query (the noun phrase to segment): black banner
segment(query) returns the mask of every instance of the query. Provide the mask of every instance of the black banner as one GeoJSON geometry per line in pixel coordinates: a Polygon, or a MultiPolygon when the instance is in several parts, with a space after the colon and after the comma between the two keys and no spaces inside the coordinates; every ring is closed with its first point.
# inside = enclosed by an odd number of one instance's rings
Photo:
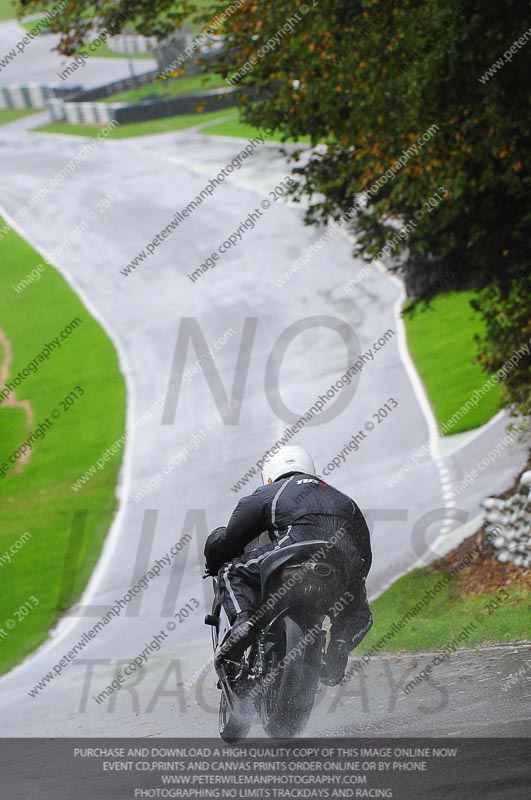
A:
{"type": "Polygon", "coordinates": [[[257,739],[227,744],[218,739],[20,739],[0,740],[0,779],[3,797],[10,800],[98,800],[105,797],[114,800],[150,800],[154,798],[368,798],[391,798],[405,800],[529,800],[531,784],[530,748],[528,739],[306,739],[280,741],[257,739]]]}

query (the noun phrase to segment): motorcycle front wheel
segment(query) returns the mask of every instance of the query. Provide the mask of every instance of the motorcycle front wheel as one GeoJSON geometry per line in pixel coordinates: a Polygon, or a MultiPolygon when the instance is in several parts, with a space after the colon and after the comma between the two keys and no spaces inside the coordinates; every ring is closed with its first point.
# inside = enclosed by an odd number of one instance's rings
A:
{"type": "Polygon", "coordinates": [[[252,724],[246,719],[238,714],[236,710],[230,707],[224,690],[221,691],[219,714],[219,734],[223,741],[228,743],[237,741],[245,738],[248,734],[252,724]]]}
{"type": "Polygon", "coordinates": [[[272,632],[273,644],[268,650],[266,677],[261,695],[260,714],[265,732],[272,738],[291,738],[300,734],[306,725],[311,713],[319,683],[321,660],[321,636],[308,636],[310,629],[305,623],[287,615],[278,620],[272,632]]]}

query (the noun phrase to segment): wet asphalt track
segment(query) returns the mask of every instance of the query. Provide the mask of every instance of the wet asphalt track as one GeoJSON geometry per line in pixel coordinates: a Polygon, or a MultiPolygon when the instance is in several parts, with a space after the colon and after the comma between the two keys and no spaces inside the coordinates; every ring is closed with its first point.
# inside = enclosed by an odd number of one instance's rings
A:
{"type": "Polygon", "coordinates": [[[61,55],[53,50],[57,40],[56,35],[40,34],[27,43],[23,41],[28,32],[15,21],[0,22],[0,61],[14,49],[18,54],[0,69],[0,85],[45,84],[69,88],[81,86],[85,89],[143,73],[156,68],[157,64],[155,59],[100,58],[96,57],[87,59],[85,64],[81,64],[81,60],[61,55]],[[60,77],[69,67],[71,72],[66,76],[60,77]]]}
{"type": "MultiPolygon", "coordinates": [[[[241,150],[242,142],[209,138],[193,132],[105,143],[24,220],[23,232],[37,247],[49,252],[81,224],[103,196],[117,190],[122,197],[92,222],[77,244],[65,250],[58,263],[104,320],[123,353],[130,390],[129,424],[133,424],[167,388],[180,318],[194,317],[211,345],[231,329],[235,332],[216,354],[215,361],[224,386],[230,393],[245,319],[256,320],[256,334],[237,424],[211,423],[217,407],[201,374],[182,390],[174,423],[162,426],[160,413],[153,416],[131,442],[120,488],[121,517],[93,586],[93,602],[104,609],[135,582],[135,560],[140,550],[146,568],[187,531],[193,540],[175,561],[174,574],[166,568],[131,611],[105,627],[75,662],[33,699],[27,693],[97,619],[67,618],[48,646],[1,680],[0,715],[5,736],[215,735],[217,694],[208,662],[211,646],[201,618],[210,601],[210,585],[202,580],[201,550],[207,530],[226,521],[237,498],[230,488],[277,439],[287,424],[272,411],[264,390],[265,367],[278,339],[289,326],[308,317],[334,317],[354,328],[363,353],[387,330],[398,330],[393,310],[400,288],[376,268],[348,295],[342,287],[364,267],[351,259],[351,244],[337,234],[281,290],[274,284],[322,233],[303,226],[301,210],[279,201],[264,209],[260,205],[289,170],[276,148],[260,147],[233,179],[228,179],[129,277],[119,271],[241,150]],[[125,687],[107,703],[99,705],[92,699],[113,679],[119,661],[128,662],[168,623],[168,615],[196,596],[202,607],[170,633],[134,686],[125,687]],[[186,277],[257,208],[264,211],[255,228],[194,284],[186,277]],[[150,495],[137,504],[132,498],[200,428],[209,428],[198,449],[150,495]]],[[[321,470],[391,396],[399,405],[327,479],[355,498],[373,521],[374,565],[368,586],[372,594],[422,556],[424,535],[411,533],[421,515],[444,507],[439,472],[429,454],[393,488],[385,483],[428,439],[428,425],[400,356],[396,334],[364,369],[348,407],[323,426],[308,426],[298,440],[312,451],[321,470]]],[[[487,734],[495,731],[514,736],[528,729],[529,712],[518,695],[501,693],[498,682],[529,658],[529,651],[510,649],[462,654],[441,665],[437,674],[449,693],[443,704],[440,691],[424,686],[408,697],[392,688],[411,660],[400,657],[374,660],[362,675],[338,690],[326,690],[306,733],[337,735],[487,734]],[[427,715],[422,703],[442,706],[427,715]]],[[[83,139],[11,132],[8,126],[0,130],[1,205],[11,216],[84,145],[83,139]]],[[[279,390],[286,405],[302,415],[349,366],[344,343],[338,334],[322,327],[310,327],[290,344],[280,369],[279,390]]],[[[478,498],[503,487],[524,463],[516,448],[484,473],[471,492],[460,495],[459,506],[471,517],[478,513],[478,498]]],[[[500,435],[495,424],[470,446],[485,452],[500,435]]],[[[439,534],[440,521],[424,533],[429,543],[439,534]]],[[[468,468],[459,452],[452,457],[455,470],[468,468]]]]}

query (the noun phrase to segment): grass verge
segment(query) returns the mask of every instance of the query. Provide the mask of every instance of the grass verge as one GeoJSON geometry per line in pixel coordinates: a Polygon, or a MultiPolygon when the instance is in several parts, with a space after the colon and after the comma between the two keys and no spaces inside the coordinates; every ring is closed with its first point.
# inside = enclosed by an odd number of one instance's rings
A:
{"type": "Polygon", "coordinates": [[[374,620],[373,627],[356,650],[356,654],[369,653],[373,655],[381,653],[436,651],[451,643],[467,625],[471,629],[459,646],[465,647],[482,644],[527,641],[530,635],[529,622],[531,607],[531,571],[498,562],[488,545],[477,555],[474,550],[481,540],[473,536],[445,558],[428,567],[412,570],[394,583],[387,591],[371,604],[374,620]],[[465,557],[473,560],[464,567],[465,557]]]}
{"type": "Polygon", "coordinates": [[[37,27],[41,21],[44,17],[44,13],[41,17],[29,20],[25,19],[19,19],[18,24],[28,32],[33,34],[34,36],[47,33],[46,28],[37,27]]]}
{"type": "Polygon", "coordinates": [[[123,433],[125,422],[125,387],[112,342],[59,273],[52,266],[45,266],[40,278],[19,293],[12,288],[42,262],[42,258],[0,219],[2,260],[0,276],[0,329],[5,337],[0,348],[0,367],[4,372],[0,387],[16,379],[18,385],[0,407],[0,500],[3,520],[0,532],[0,641],[0,673],[6,672],[45,640],[58,617],[80,596],[92,572],[116,509],[115,489],[121,458],[118,454],[76,494],[69,487],[123,433]],[[9,461],[14,451],[38,428],[42,433],[34,439],[27,463],[9,461]],[[38,357],[57,336],[60,341],[42,361],[38,357]],[[9,347],[12,351],[12,364],[6,361],[9,347]],[[52,425],[39,426],[47,418],[52,425]],[[24,537],[23,546],[15,547],[24,537]],[[39,601],[35,608],[32,597],[39,601]]]}
{"type": "MultiPolygon", "coordinates": [[[[196,126],[205,134],[250,139],[262,134],[260,130],[249,125],[239,122],[237,108],[210,112],[200,112],[189,115],[180,115],[136,123],[118,125],[107,138],[117,139],[182,130],[196,126]]],[[[54,123],[33,129],[35,132],[54,133],[85,136],[95,138],[101,130],[100,126],[94,125],[71,125],[64,123],[54,123]]],[[[267,142],[281,142],[280,136],[276,134],[265,138],[267,142]]],[[[310,141],[305,136],[300,142],[310,141]]]]}
{"type": "Polygon", "coordinates": [[[141,60],[144,59],[155,59],[155,54],[152,50],[145,53],[134,53],[126,54],[114,51],[108,48],[105,42],[97,43],[92,50],[88,51],[90,57],[103,58],[112,58],[141,60]]]}
{"type": "MultiPolygon", "coordinates": [[[[120,139],[182,130],[199,125],[213,119],[218,119],[227,112],[214,111],[216,112],[199,113],[187,115],[181,115],[135,123],[123,124],[115,127],[109,134],[107,138],[112,139],[120,139]]],[[[54,133],[84,136],[92,138],[97,137],[101,130],[101,126],[83,125],[71,125],[64,123],[54,123],[33,129],[36,132],[54,133]]]]}
{"type": "Polygon", "coordinates": [[[6,21],[4,20],[14,19],[16,16],[16,11],[11,0],[0,0],[0,21],[6,21]]]}
{"type": "MultiPolygon", "coordinates": [[[[484,328],[481,316],[469,306],[474,292],[453,292],[437,296],[427,308],[418,308],[412,315],[406,314],[404,318],[409,349],[425,387],[438,424],[442,425],[450,420],[453,416],[488,379],[481,366],[472,362],[477,353],[477,345],[474,340],[475,335],[483,333],[484,328]]],[[[450,429],[447,434],[461,433],[478,427],[489,421],[502,407],[501,396],[498,385],[494,385],[467,414],[450,429]]]]}
{"type": "Polygon", "coordinates": [[[206,91],[227,86],[220,76],[213,74],[208,74],[154,82],[154,83],[107,97],[102,102],[109,103],[122,102],[131,104],[151,100],[163,100],[186,94],[206,91]]]}
{"type": "Polygon", "coordinates": [[[9,109],[7,110],[0,110],[0,126],[36,113],[38,113],[35,109],[19,110],[9,109]]]}
{"type": "MultiPolygon", "coordinates": [[[[255,137],[260,131],[256,128],[246,123],[240,122],[236,111],[233,118],[224,120],[217,125],[210,126],[204,131],[210,135],[215,135],[248,139],[255,137]]],[[[273,135],[266,137],[266,141],[275,142],[282,142],[282,136],[278,133],[274,133],[273,135]]],[[[297,140],[298,143],[310,143],[310,136],[304,136],[297,140]]],[[[287,143],[292,143],[295,141],[290,139],[287,143]]]]}

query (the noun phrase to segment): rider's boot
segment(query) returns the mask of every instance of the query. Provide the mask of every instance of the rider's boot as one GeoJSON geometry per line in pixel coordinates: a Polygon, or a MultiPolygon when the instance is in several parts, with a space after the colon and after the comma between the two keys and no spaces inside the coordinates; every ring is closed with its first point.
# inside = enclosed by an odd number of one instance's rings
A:
{"type": "Polygon", "coordinates": [[[252,615],[251,611],[243,611],[237,615],[229,635],[216,649],[214,657],[214,662],[216,666],[224,659],[234,660],[238,660],[248,646],[251,642],[253,630],[252,615]]]}
{"type": "Polygon", "coordinates": [[[346,641],[339,639],[333,639],[330,642],[326,652],[323,666],[321,672],[321,683],[330,686],[337,686],[345,676],[345,671],[348,661],[349,650],[346,641]]]}

